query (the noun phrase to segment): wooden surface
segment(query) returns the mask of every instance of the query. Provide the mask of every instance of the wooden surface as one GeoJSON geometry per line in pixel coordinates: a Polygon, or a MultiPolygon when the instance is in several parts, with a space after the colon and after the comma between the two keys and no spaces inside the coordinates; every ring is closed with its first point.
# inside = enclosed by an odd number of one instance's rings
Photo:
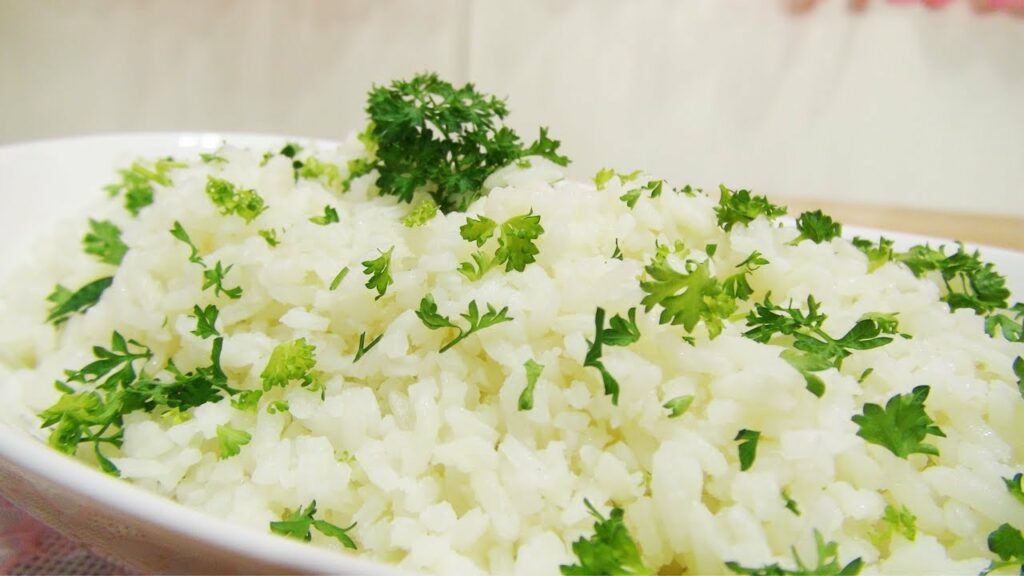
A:
{"type": "Polygon", "coordinates": [[[796,217],[802,211],[819,209],[843,224],[869,227],[920,234],[1024,251],[1024,218],[990,215],[956,213],[950,212],[802,199],[789,199],[778,197],[771,200],[788,206],[790,215],[796,217]]]}

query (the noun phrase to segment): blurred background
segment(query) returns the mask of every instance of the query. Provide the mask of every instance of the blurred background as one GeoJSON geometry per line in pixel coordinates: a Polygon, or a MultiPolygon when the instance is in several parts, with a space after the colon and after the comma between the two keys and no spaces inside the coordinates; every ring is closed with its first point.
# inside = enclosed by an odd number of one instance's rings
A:
{"type": "Polygon", "coordinates": [[[1011,9],[982,11],[971,1],[846,0],[577,0],[504,2],[483,0],[223,0],[206,2],[167,0],[0,0],[0,144],[96,132],[155,130],[247,131],[338,138],[364,126],[363,102],[370,85],[428,70],[509,98],[510,123],[530,139],[538,125],[548,125],[574,163],[572,175],[588,179],[598,168],[644,169],[677,183],[713,188],[720,182],[774,196],[827,205],[842,212],[847,204],[872,205],[881,216],[913,221],[925,213],[955,222],[960,214],[988,215],[987,225],[1019,238],[1024,221],[1024,20],[1011,9]]]}

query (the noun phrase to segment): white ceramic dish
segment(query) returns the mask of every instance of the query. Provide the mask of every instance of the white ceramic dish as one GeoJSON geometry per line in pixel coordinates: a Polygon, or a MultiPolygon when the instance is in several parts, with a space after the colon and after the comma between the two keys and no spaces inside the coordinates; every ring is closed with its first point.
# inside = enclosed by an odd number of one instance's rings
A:
{"type": "MultiPolygon", "coordinates": [[[[105,474],[50,449],[24,433],[0,422],[0,493],[40,519],[103,554],[149,573],[324,573],[397,574],[395,568],[309,546],[257,530],[242,529],[217,518],[206,516],[105,474]]],[[[0,278],[7,278],[12,267],[31,258],[32,247],[56,222],[83,212],[83,208],[103,194],[102,186],[114,180],[115,170],[138,157],[173,156],[192,159],[200,152],[216,150],[225,140],[237,146],[269,149],[281,147],[288,137],[244,134],[157,133],[153,134],[121,134],[42,141],[0,148],[0,230],[4,230],[4,255],[0,262],[0,278]]],[[[1010,289],[1019,299],[1024,293],[1024,253],[982,246],[983,255],[1007,276],[1010,289]]],[[[948,241],[885,231],[901,248],[926,241],[934,243],[948,241]]],[[[848,227],[844,234],[877,238],[881,231],[848,227]]]]}

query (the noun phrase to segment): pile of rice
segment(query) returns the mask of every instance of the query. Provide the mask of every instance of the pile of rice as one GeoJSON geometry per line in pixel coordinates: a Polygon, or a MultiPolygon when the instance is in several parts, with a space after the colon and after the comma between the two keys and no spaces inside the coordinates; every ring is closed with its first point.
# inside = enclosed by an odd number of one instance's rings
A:
{"type": "MultiPolygon", "coordinates": [[[[604,188],[564,178],[561,169],[541,159],[491,175],[492,191],[464,213],[440,214],[420,228],[401,224],[411,205],[375,195],[371,177],[359,178],[345,194],[293,176],[291,159],[277,155],[261,166],[262,152],[225,147],[226,163],[194,163],[172,173],[173,187],[158,188],[154,203],[134,219],[113,199],[88,215],[117,223],[130,250],[98,305],[57,329],[46,323],[47,295],[57,283],[75,288],[114,270],[80,251],[86,220],[69,223],[0,300],[0,416],[45,439],[36,414],[58,399],[52,381],[92,361],[91,346],[108,344],[115,330],[154,349],[146,372],[157,373],[171,357],[182,371],[209,363],[210,342],[194,335],[193,305],[218,304],[224,343],[222,363],[233,388],[256,389],[274,346],[303,337],[314,346],[324,394],[293,384],[265,395],[256,413],[234,409],[228,400],[201,406],[181,424],[140,412],[126,417],[123,448],[109,452],[125,479],[198,510],[262,531],[285,512],[317,501],[319,517],[347,527],[362,555],[413,570],[457,574],[552,574],[577,561],[570,544],[594,531],[584,498],[603,511],[618,505],[647,565],[666,573],[720,573],[731,560],[746,566],[792,565],[792,546],[813,566],[815,530],[838,545],[842,563],[862,557],[866,572],[977,573],[991,561],[985,537],[1002,522],[1024,527],[1024,506],[1014,500],[1001,479],[1018,472],[1024,453],[1024,407],[1010,366],[1024,346],[988,337],[973,310],[948,311],[937,285],[892,262],[868,274],[866,257],[846,240],[790,245],[797,231],[762,218],[725,234],[712,211],[717,199],[668,192],[627,208],[617,179],[604,188]],[[638,282],[657,245],[679,242],[697,251],[716,243],[715,264],[723,275],[757,249],[771,262],[750,276],[757,302],[770,290],[774,302],[800,304],[812,293],[828,316],[825,331],[842,335],[866,312],[898,313],[900,331],[913,336],[847,358],[841,371],[821,372],[828,391],[820,399],[808,392],[803,377],[779,356],[784,348],[745,339],[742,318],[711,340],[701,325],[688,345],[682,327],[658,324],[658,309],[636,316],[642,338],[630,346],[604,349],[604,364],[622,386],[617,407],[603,392],[599,371],[583,367],[597,307],[623,315],[644,297],[638,282]],[[932,388],[925,408],[947,437],[929,437],[942,456],[901,458],[860,438],[850,416],[924,383],[932,388]],[[484,215],[498,222],[531,210],[542,217],[538,260],[519,273],[495,269],[472,283],[455,270],[477,248],[458,234],[467,216],[484,215]],[[451,334],[426,328],[414,312],[429,292],[443,314],[458,321],[470,301],[508,308],[513,321],[482,330],[441,355],[438,350],[451,334]],[[203,190],[209,173],[258,192],[270,207],[252,223],[219,213],[203,190]],[[201,290],[201,270],[188,260],[188,248],[167,232],[179,220],[208,261],[233,265],[225,285],[245,288],[235,301],[201,290]],[[394,283],[379,301],[368,287],[360,263],[391,247],[394,283]],[[917,538],[879,537],[887,504],[916,515],[917,538]],[[250,432],[253,440],[235,457],[219,459],[216,429],[220,424],[250,432]],[[740,428],[762,431],[756,462],[741,473],[735,438],[740,428]],[[528,358],[544,365],[531,411],[517,409],[528,358]],[[684,416],[670,419],[663,403],[686,393],[696,398],[684,416]],[[352,361],[362,332],[384,338],[356,364],[352,361]],[[341,223],[321,226],[308,221],[334,205],[341,223]],[[255,231],[276,228],[282,243],[272,248],[255,231]],[[286,399],[289,412],[268,414],[268,402],[286,399]],[[345,265],[352,271],[333,292],[328,285],[345,265]],[[786,509],[783,491],[799,504],[800,516],[786,509]],[[617,240],[624,260],[611,258],[617,240]]],[[[339,165],[366,153],[354,138],[334,148],[303,151],[339,165]]],[[[339,542],[314,531],[313,544],[340,549],[339,542]]]]}

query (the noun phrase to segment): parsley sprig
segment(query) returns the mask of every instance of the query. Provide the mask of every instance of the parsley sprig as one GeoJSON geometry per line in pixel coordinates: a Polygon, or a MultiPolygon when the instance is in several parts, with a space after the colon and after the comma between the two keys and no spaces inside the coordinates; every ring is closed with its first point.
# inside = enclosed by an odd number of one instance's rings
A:
{"type": "Polygon", "coordinates": [[[816,210],[812,212],[804,212],[797,218],[796,225],[800,235],[789,243],[794,245],[804,240],[809,240],[817,244],[829,241],[842,235],[842,225],[831,218],[820,210],[816,210]]]}
{"type": "Polygon", "coordinates": [[[545,128],[541,128],[538,139],[528,146],[524,146],[516,132],[502,123],[508,112],[504,102],[496,97],[480,94],[471,83],[457,88],[433,74],[420,74],[409,80],[396,81],[387,86],[375,87],[369,94],[367,111],[371,121],[367,139],[374,153],[361,165],[356,165],[352,176],[377,171],[376,184],[382,194],[397,196],[401,201],[410,202],[416,189],[426,189],[443,212],[463,211],[482,194],[484,180],[497,169],[525,156],[539,155],[564,166],[569,160],[557,153],[559,142],[549,138],[545,128]]]}
{"type": "Polygon", "coordinates": [[[802,561],[794,546],[791,550],[796,565],[796,569],[787,569],[776,563],[766,566],[754,568],[743,566],[736,562],[726,562],[726,567],[735,574],[755,576],[853,576],[859,573],[863,565],[862,559],[858,557],[848,563],[844,566],[840,564],[838,554],[838,545],[834,542],[826,542],[824,538],[816,529],[814,533],[817,552],[816,566],[808,566],[802,561]]]}
{"type": "Polygon", "coordinates": [[[242,189],[227,180],[210,175],[207,179],[205,190],[206,194],[223,215],[229,215],[234,214],[242,218],[246,223],[250,223],[267,209],[261,196],[251,189],[242,189]]]}
{"type": "Polygon", "coordinates": [[[113,277],[103,277],[86,284],[77,290],[72,291],[59,284],[55,286],[54,290],[45,299],[53,304],[48,313],[46,321],[58,325],[69,319],[73,313],[83,313],[97,303],[104,292],[113,282],[113,277]]]}
{"type": "Polygon", "coordinates": [[[620,508],[614,507],[607,518],[595,509],[588,499],[584,499],[584,503],[593,517],[597,520],[594,524],[594,534],[589,538],[581,537],[572,544],[572,549],[578,560],[578,564],[560,566],[561,575],[569,576],[589,576],[603,574],[651,574],[655,572],[643,564],[639,549],[624,523],[624,511],[620,508]]]}
{"type": "Polygon", "coordinates": [[[719,205],[715,207],[715,211],[719,226],[728,233],[737,224],[747,225],[760,216],[764,216],[769,220],[785,215],[787,211],[785,207],[771,204],[766,197],[753,195],[747,190],[734,191],[721,184],[719,205]]]}
{"type": "Polygon", "coordinates": [[[386,293],[388,287],[394,282],[390,272],[391,262],[391,257],[394,249],[394,245],[385,252],[380,252],[378,258],[361,262],[364,268],[364,273],[368,278],[365,286],[377,292],[376,300],[381,299],[386,293]]]}
{"type": "Polygon", "coordinates": [[[121,229],[108,220],[100,221],[89,219],[90,231],[82,238],[85,253],[95,256],[100,262],[116,266],[120,264],[128,248],[121,238],[121,229]]]}
{"type": "Polygon", "coordinates": [[[999,560],[993,560],[980,576],[984,576],[1003,567],[1017,565],[1024,571],[1024,538],[1020,530],[1004,522],[987,537],[988,549],[999,557],[999,560]]]}
{"type": "Polygon", "coordinates": [[[807,298],[807,311],[789,306],[784,308],[772,302],[768,293],[762,303],[757,303],[747,316],[748,329],[743,335],[755,341],[765,343],[779,336],[791,337],[794,351],[786,351],[781,356],[804,376],[809,391],[820,397],[824,392],[824,383],[818,376],[812,373],[831,368],[841,369],[842,361],[854,351],[873,349],[890,343],[893,339],[890,335],[897,333],[898,323],[894,315],[878,313],[865,314],[843,337],[835,338],[821,328],[828,316],[820,312],[820,305],[812,295],[807,298]]]}
{"type": "Polygon", "coordinates": [[[468,322],[468,327],[464,328],[456,325],[448,318],[438,313],[436,304],[431,294],[427,294],[422,299],[416,314],[427,328],[434,330],[446,328],[453,328],[459,331],[457,335],[441,347],[439,351],[443,353],[474,333],[489,327],[513,320],[507,315],[509,307],[503,307],[499,312],[492,304],[487,304],[487,311],[481,316],[477,303],[474,299],[469,303],[467,312],[460,315],[468,322]]]}
{"type": "Polygon", "coordinates": [[[317,511],[316,501],[314,499],[308,506],[300,508],[294,511],[286,511],[284,519],[280,521],[272,521],[269,526],[272,532],[305,541],[311,541],[311,529],[315,529],[325,535],[336,539],[345,547],[351,549],[357,549],[356,544],[348,534],[357,524],[353,522],[350,526],[343,528],[324,520],[315,518],[317,511]]]}
{"type": "Polygon", "coordinates": [[[150,165],[141,161],[134,162],[129,168],[118,171],[120,181],[103,187],[113,198],[124,193],[125,209],[134,216],[138,216],[141,209],[153,203],[154,195],[154,184],[166,187],[172,186],[172,182],[169,174],[171,170],[187,167],[186,163],[176,161],[172,158],[168,157],[157,160],[150,165]]]}
{"type": "Polygon", "coordinates": [[[636,322],[636,308],[631,308],[627,313],[628,319],[615,314],[609,321],[609,328],[604,328],[605,316],[605,309],[598,307],[595,313],[595,336],[593,341],[588,341],[589,349],[584,361],[584,366],[597,369],[601,375],[605,394],[611,396],[613,405],[617,405],[620,389],[617,379],[605,368],[602,359],[604,345],[613,346],[626,346],[639,340],[640,332],[636,322]]]}

